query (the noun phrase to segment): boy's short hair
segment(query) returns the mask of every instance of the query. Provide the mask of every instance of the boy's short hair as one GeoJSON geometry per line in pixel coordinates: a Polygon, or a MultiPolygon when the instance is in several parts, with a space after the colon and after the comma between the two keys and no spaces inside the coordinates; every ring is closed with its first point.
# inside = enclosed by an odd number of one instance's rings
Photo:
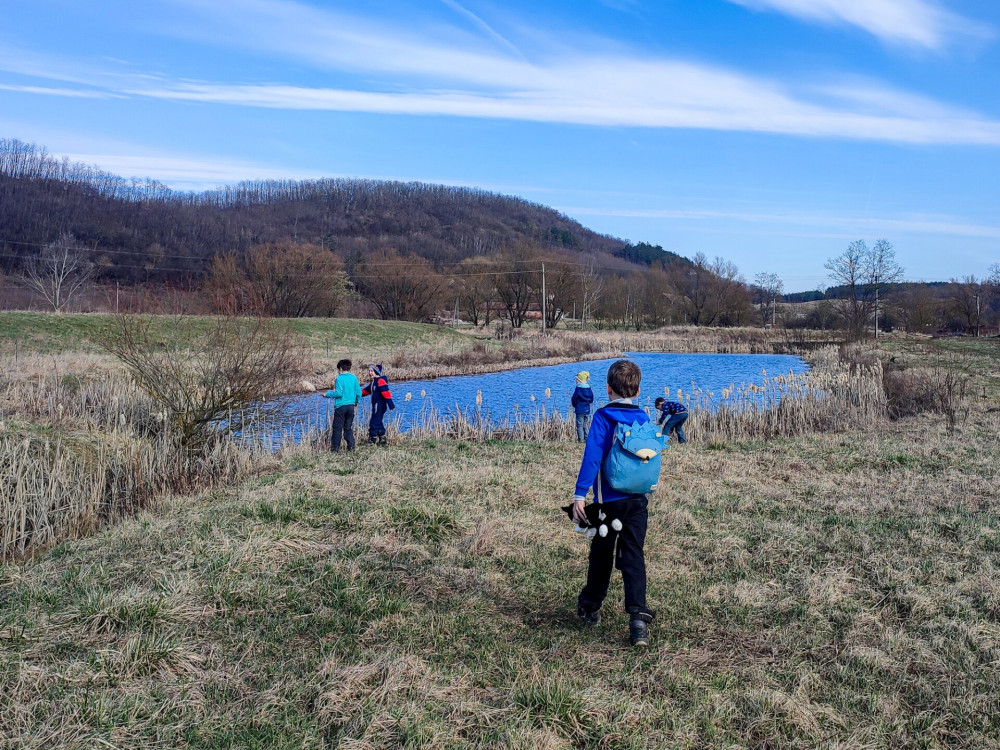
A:
{"type": "Polygon", "coordinates": [[[665,401],[666,400],[662,397],[657,397],[659,398],[655,399],[654,406],[658,409],[665,401]]]}
{"type": "Polygon", "coordinates": [[[341,371],[350,371],[352,368],[352,363],[350,359],[342,359],[337,362],[337,369],[341,371]]]}
{"type": "Polygon", "coordinates": [[[638,394],[641,378],[641,371],[637,364],[629,360],[624,359],[615,362],[609,369],[607,377],[607,384],[613,392],[624,398],[632,398],[638,394]]]}

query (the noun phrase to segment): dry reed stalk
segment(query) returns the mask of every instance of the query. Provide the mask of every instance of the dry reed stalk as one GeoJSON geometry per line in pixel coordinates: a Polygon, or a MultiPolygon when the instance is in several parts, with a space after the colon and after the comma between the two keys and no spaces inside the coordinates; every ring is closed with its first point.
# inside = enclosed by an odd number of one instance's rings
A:
{"type": "Polygon", "coordinates": [[[72,537],[82,536],[105,524],[149,507],[160,494],[173,491],[189,491],[244,477],[273,460],[262,445],[220,440],[195,453],[181,450],[169,423],[153,402],[118,375],[82,382],[76,378],[52,374],[28,380],[7,381],[0,385],[0,424],[0,559],[20,557],[72,537]]]}

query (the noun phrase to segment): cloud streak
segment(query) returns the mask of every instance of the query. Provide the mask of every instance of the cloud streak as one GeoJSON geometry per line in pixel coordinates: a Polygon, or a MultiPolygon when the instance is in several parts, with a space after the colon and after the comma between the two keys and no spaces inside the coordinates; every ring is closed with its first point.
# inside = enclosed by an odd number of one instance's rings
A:
{"type": "Polygon", "coordinates": [[[893,96],[891,90],[854,87],[818,90],[797,95],[772,82],[691,64],[613,59],[589,59],[572,64],[535,68],[533,85],[513,91],[416,90],[399,93],[281,85],[242,85],[207,83],[186,83],[135,87],[126,93],[149,98],[280,109],[363,112],[383,114],[488,118],[612,127],[677,128],[748,132],[917,144],[1000,145],[1000,122],[903,93],[893,96]]]}
{"type": "Polygon", "coordinates": [[[859,234],[881,231],[908,234],[929,234],[943,236],[1000,239],[1000,225],[971,223],[959,217],[922,215],[902,217],[863,217],[797,213],[793,214],[673,209],[611,209],[576,207],[558,207],[560,211],[572,216],[592,216],[690,221],[730,221],[749,224],[819,227],[836,227],[839,233],[856,229],[859,234]]]}
{"type": "Polygon", "coordinates": [[[987,26],[965,19],[941,7],[936,0],[729,0],[734,3],[754,10],[779,12],[812,23],[857,27],[886,42],[940,51],[957,38],[970,37],[989,38],[993,33],[987,26]]]}
{"type": "MultiPolygon", "coordinates": [[[[182,80],[124,73],[91,74],[87,85],[67,61],[34,60],[31,69],[62,82],[75,81],[106,93],[161,100],[259,108],[495,119],[610,127],[697,129],[915,144],[1000,145],[1000,121],[882,84],[853,80],[815,85],[791,84],[722,67],[677,59],[655,58],[607,44],[535,44],[532,48],[546,51],[530,60],[503,50],[484,51],[481,36],[471,41],[466,33],[440,26],[422,36],[415,32],[285,0],[221,0],[211,3],[192,0],[168,0],[189,10],[185,34],[196,34],[214,43],[250,47],[254,52],[289,57],[337,79],[337,85],[182,80]]],[[[742,3],[849,4],[848,0],[735,0],[742,3]]],[[[864,0],[876,4],[921,3],[926,0],[864,0]]],[[[0,65],[24,65],[9,55],[0,55],[0,65]]],[[[452,0],[444,0],[451,8],[469,13],[452,0]]]]}

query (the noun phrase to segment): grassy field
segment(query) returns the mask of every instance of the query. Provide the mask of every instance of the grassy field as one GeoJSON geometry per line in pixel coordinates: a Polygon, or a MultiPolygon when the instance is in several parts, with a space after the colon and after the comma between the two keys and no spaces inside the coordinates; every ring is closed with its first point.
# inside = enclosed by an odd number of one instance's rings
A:
{"type": "MultiPolygon", "coordinates": [[[[374,750],[394,748],[627,749],[683,748],[1000,748],[1000,419],[994,387],[1000,360],[994,341],[892,339],[883,343],[886,367],[937,366],[972,377],[972,399],[952,416],[925,413],[892,422],[876,417],[859,428],[764,440],[704,438],[670,449],[652,511],[647,549],[651,605],[659,611],[648,652],[628,648],[619,580],[615,580],[600,629],[583,630],[572,612],[586,566],[586,544],[557,509],[570,495],[580,455],[575,443],[412,438],[338,457],[306,446],[258,463],[250,478],[192,495],[164,497],[86,538],[59,543],[18,562],[0,563],[0,748],[252,748],[374,750]]],[[[65,382],[69,372],[54,385],[25,383],[14,389],[18,409],[0,420],[0,447],[31,446],[42,465],[51,440],[92,438],[149,424],[150,405],[106,408],[99,390],[65,382]]],[[[424,334],[390,325],[384,330],[387,348],[424,334]]],[[[852,370],[878,353],[862,347],[852,354],[852,370]]],[[[302,334],[320,343],[328,328],[306,324],[302,334]]],[[[88,362],[65,343],[65,361],[88,362]]],[[[143,479],[116,468],[114,482],[143,479]]]]}
{"type": "MultiPolygon", "coordinates": [[[[291,331],[303,338],[315,355],[336,357],[348,355],[353,348],[388,353],[400,347],[432,346],[447,351],[467,344],[470,337],[460,332],[441,326],[392,321],[326,318],[322,319],[296,319],[284,321],[291,331]]],[[[101,351],[98,342],[102,330],[109,325],[114,316],[99,314],[62,314],[0,311],[0,349],[13,351],[15,347],[26,353],[81,353],[101,351]]],[[[166,336],[171,327],[172,316],[153,317],[166,336]]],[[[201,327],[207,331],[213,322],[211,317],[188,319],[201,321],[201,327]]]]}
{"type": "Polygon", "coordinates": [[[1000,338],[948,337],[933,339],[926,337],[890,337],[881,341],[881,346],[898,358],[901,363],[907,366],[939,367],[964,373],[974,378],[977,388],[977,400],[996,402],[1000,397],[1000,338]]]}
{"type": "Polygon", "coordinates": [[[304,451],[285,458],[279,470],[230,489],[164,501],[161,506],[86,540],[66,543],[29,562],[0,568],[0,742],[3,748],[100,747],[139,748],[661,748],[768,747],[979,748],[1000,746],[1000,525],[997,514],[1000,415],[976,411],[954,436],[945,434],[942,418],[918,417],[864,433],[676,447],[668,454],[664,487],[653,502],[648,550],[651,604],[659,610],[651,650],[629,651],[616,580],[601,629],[582,630],[571,612],[585,569],[585,544],[558,511],[573,483],[579,450],[573,444],[414,442],[338,456],[304,451]]]}

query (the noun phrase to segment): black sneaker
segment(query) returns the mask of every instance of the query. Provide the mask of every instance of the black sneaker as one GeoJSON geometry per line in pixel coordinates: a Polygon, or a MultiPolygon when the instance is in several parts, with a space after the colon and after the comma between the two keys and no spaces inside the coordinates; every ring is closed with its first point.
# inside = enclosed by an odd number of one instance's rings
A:
{"type": "Polygon", "coordinates": [[[582,607],[577,609],[577,614],[583,624],[589,627],[595,627],[600,625],[601,621],[600,611],[587,612],[582,607]]]}
{"type": "Polygon", "coordinates": [[[650,644],[648,628],[648,624],[643,620],[632,620],[629,625],[630,635],[630,642],[633,647],[648,647],[650,644]]]}

